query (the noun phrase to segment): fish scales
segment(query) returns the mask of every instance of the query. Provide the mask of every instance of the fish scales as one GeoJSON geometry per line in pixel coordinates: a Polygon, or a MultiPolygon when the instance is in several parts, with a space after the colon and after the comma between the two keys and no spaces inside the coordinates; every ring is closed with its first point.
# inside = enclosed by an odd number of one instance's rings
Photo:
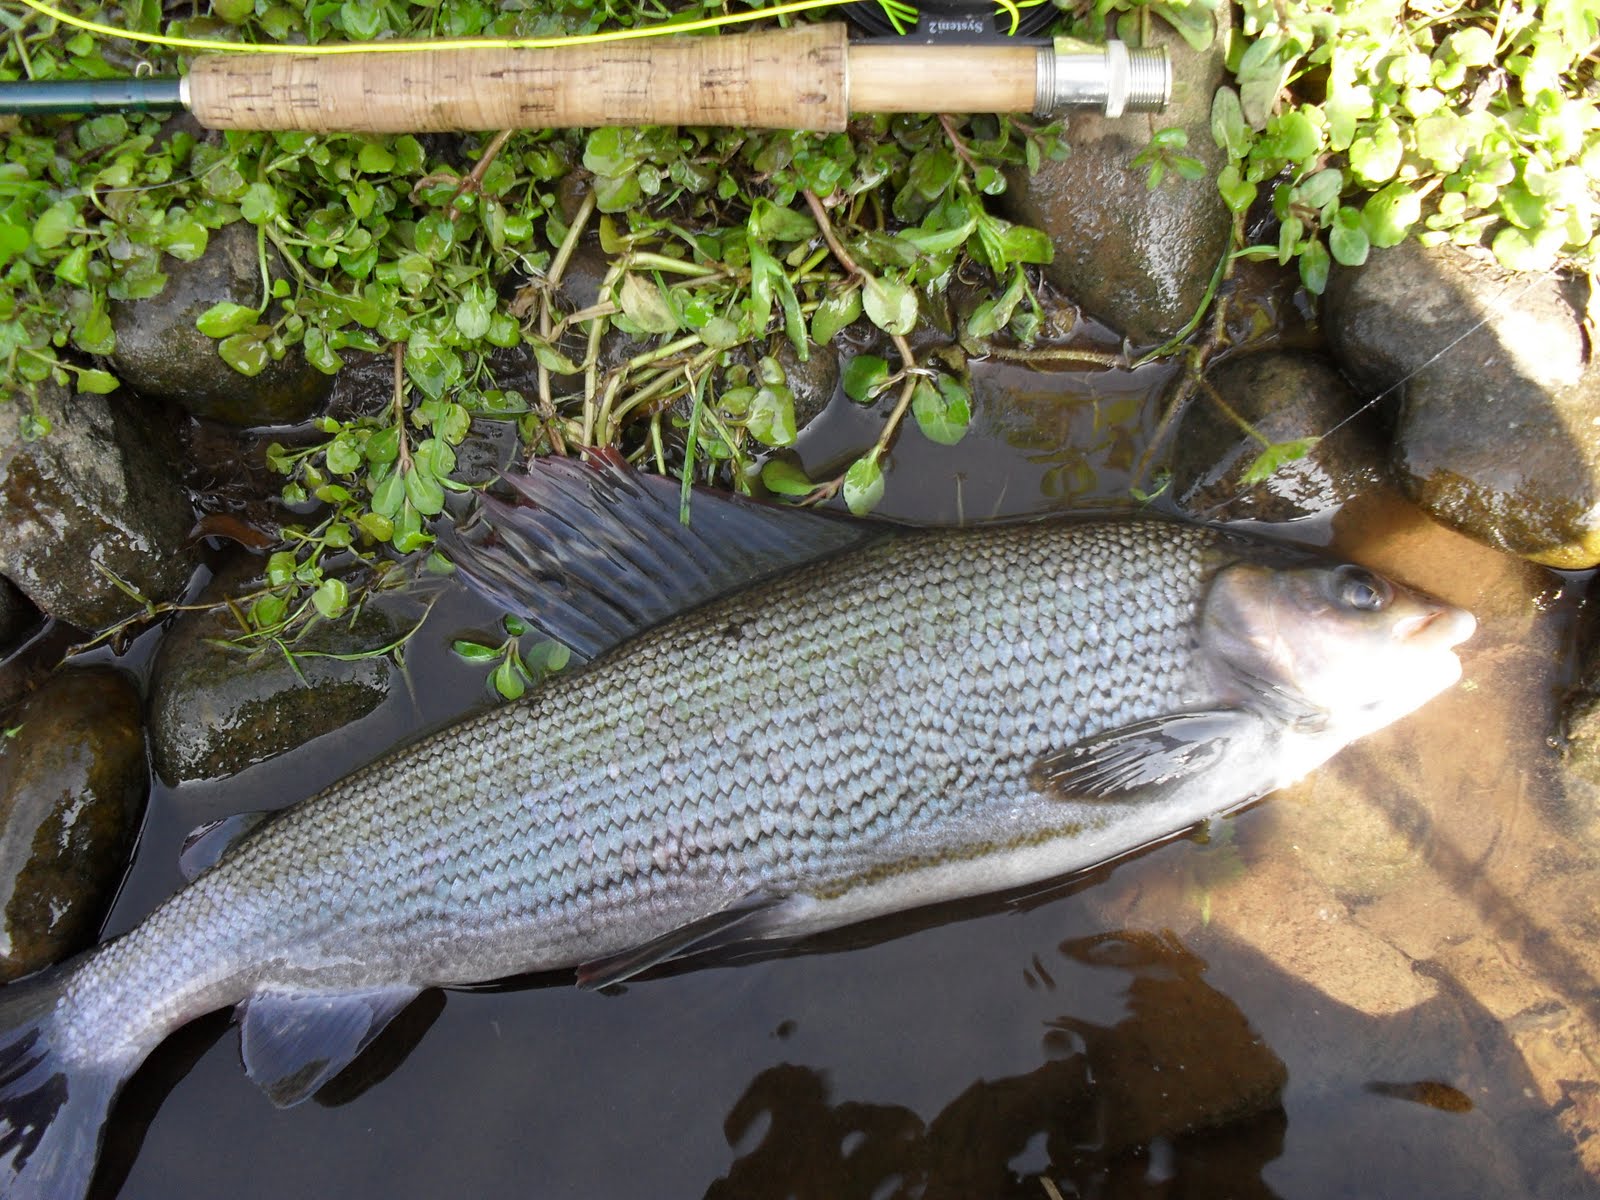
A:
{"type": "Polygon", "coordinates": [[[68,1002],[98,1009],[88,1029],[149,1022],[148,996],[164,996],[165,1024],[232,1002],[265,982],[340,987],[371,977],[444,984],[571,964],[633,946],[746,891],[825,890],[903,854],[896,837],[924,855],[946,849],[931,835],[951,813],[1020,796],[1029,764],[1053,747],[1116,724],[1193,704],[1199,687],[1191,675],[1194,610],[1216,535],[1200,530],[1115,524],[1066,530],[1024,525],[976,539],[952,533],[906,537],[777,581],[757,594],[736,596],[670,623],[581,674],[551,680],[529,700],[458,725],[351,776],[277,819],[133,932],[101,953],[70,987],[68,1002]],[[181,989],[171,987],[174,952],[201,971],[181,989]]]}

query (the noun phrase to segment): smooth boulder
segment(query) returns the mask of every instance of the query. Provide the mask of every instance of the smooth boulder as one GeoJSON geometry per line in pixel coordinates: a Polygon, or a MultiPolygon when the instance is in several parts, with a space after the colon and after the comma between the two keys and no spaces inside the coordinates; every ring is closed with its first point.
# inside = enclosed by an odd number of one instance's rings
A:
{"type": "Polygon", "coordinates": [[[138,692],[126,675],[110,668],[60,670],[4,719],[4,745],[0,752],[0,981],[12,980],[58,961],[92,944],[123,876],[143,812],[148,781],[138,692]]]}

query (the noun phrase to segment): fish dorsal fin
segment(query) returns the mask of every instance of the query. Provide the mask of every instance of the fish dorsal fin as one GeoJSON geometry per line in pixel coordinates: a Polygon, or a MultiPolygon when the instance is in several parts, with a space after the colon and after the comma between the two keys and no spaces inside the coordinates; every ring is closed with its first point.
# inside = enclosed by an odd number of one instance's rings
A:
{"type": "Polygon", "coordinates": [[[538,459],[529,473],[509,473],[502,478],[514,493],[510,502],[486,494],[471,518],[442,534],[439,542],[466,582],[510,611],[523,616],[588,660],[639,632],[727,592],[884,535],[884,530],[831,516],[756,502],[742,497],[692,488],[687,526],[680,519],[681,486],[677,481],[634,471],[606,454],[587,462],[560,458],[538,459]]]}
{"type": "Polygon", "coordinates": [[[1230,745],[1253,730],[1257,720],[1241,710],[1223,709],[1168,714],[1090,736],[1036,762],[1028,776],[1034,789],[1063,799],[1133,802],[1150,795],[1169,791],[1174,784],[1209,770],[1223,760],[1230,745]]]}
{"type": "Polygon", "coordinates": [[[595,990],[619,983],[664,961],[690,952],[707,950],[752,934],[753,919],[785,902],[786,898],[753,892],[725,908],[697,919],[633,948],[582,964],[576,973],[579,987],[595,990]]]}
{"type": "Polygon", "coordinates": [[[247,1076],[265,1091],[274,1104],[284,1108],[302,1102],[348,1065],[419,992],[403,985],[355,991],[335,992],[258,991],[240,1005],[241,1052],[247,1076]]]}
{"type": "Polygon", "coordinates": [[[216,864],[273,815],[272,811],[246,811],[208,822],[194,829],[184,840],[179,855],[178,863],[180,871],[187,882],[192,882],[202,873],[216,864]]]}

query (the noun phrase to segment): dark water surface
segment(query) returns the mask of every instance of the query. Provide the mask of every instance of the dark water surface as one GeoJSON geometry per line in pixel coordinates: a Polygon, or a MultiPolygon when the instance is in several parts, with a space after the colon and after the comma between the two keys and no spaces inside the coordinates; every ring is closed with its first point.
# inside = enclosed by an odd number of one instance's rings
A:
{"type": "MultiPolygon", "coordinates": [[[[1348,751],[1306,785],[1109,869],[1025,897],[985,898],[829,935],[786,954],[670,972],[601,996],[546,979],[510,989],[427,994],[316,1102],[278,1111],[242,1075],[234,1030],[220,1014],[182,1031],[138,1073],[114,1115],[98,1191],[142,1200],[206,1197],[995,1197],[1376,1198],[1579,1197],[1592,1191],[1579,1154],[1595,1155],[1586,1123],[1600,1089],[1599,886],[1586,800],[1565,795],[1546,741],[1573,610],[1559,579],[1446,534],[1397,502],[1377,499],[1310,533],[1478,612],[1482,631],[1465,649],[1466,681],[1411,720],[1348,751]]],[[[951,450],[903,434],[889,476],[885,516],[940,522],[1059,508],[1067,498],[1125,498],[1132,452],[1154,423],[1146,393],[1160,373],[1042,376],[980,365],[974,438],[951,450]]],[[[184,833],[219,814],[294,802],[418,729],[485,702],[480,671],[451,661],[449,639],[496,616],[459,597],[442,602],[412,646],[411,679],[371,718],[231,780],[154,793],[139,856],[107,931],[126,929],[178,884],[175,861],[184,833]]],[[[813,467],[858,437],[863,415],[843,409],[801,449],[813,467]]]]}

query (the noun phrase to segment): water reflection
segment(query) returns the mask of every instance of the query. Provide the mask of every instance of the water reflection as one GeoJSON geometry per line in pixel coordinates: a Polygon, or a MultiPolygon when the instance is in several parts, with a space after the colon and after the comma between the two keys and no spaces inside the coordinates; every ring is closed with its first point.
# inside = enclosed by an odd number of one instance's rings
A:
{"type": "MultiPolygon", "coordinates": [[[[1044,1062],[1024,1074],[974,1081],[927,1120],[903,1105],[832,1099],[829,1081],[820,1070],[784,1062],[759,1074],[729,1112],[723,1131],[739,1156],[706,1193],[708,1200],[792,1200],[1045,1196],[1046,1179],[1063,1196],[1221,1195],[1270,1196],[1260,1172],[1280,1152],[1286,1119],[1279,1100],[1288,1072],[1234,1003],[1203,980],[1205,963],[1170,935],[1131,931],[1064,941],[1058,952],[1071,963],[1116,975],[1124,1012],[1111,1022],[1091,1021],[1068,1010],[1047,1022],[1040,1047],[1044,1062]]],[[[1036,957],[1023,975],[1034,988],[1057,989],[1049,967],[1036,957]]]]}

